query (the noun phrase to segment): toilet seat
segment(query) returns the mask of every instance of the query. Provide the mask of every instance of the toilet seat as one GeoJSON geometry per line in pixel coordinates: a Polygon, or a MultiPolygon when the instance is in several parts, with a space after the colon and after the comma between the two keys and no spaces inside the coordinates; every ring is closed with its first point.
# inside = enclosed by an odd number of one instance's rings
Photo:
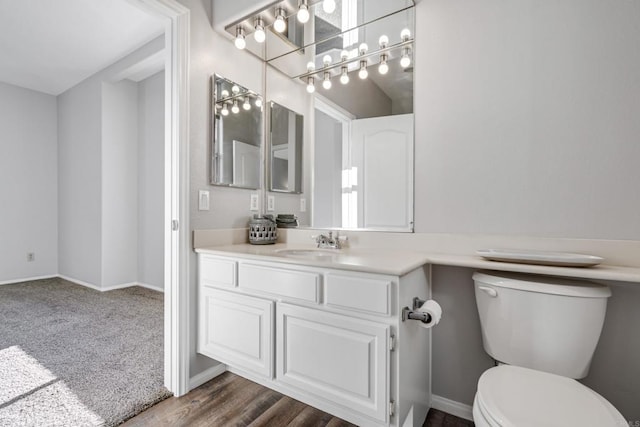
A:
{"type": "Polygon", "coordinates": [[[474,416],[481,416],[483,423],[475,423],[479,425],[485,424],[494,427],[506,427],[511,426],[522,427],[558,426],[578,425],[582,427],[619,427],[627,425],[626,420],[607,400],[587,387],[572,379],[548,373],[515,366],[505,365],[489,369],[483,373],[478,383],[478,389],[474,403],[474,416]]]}

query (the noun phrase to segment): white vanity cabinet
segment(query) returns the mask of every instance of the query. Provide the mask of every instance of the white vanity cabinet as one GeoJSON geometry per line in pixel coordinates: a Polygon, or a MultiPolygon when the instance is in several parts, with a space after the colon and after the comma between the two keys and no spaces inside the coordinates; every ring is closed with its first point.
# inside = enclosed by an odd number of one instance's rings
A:
{"type": "Polygon", "coordinates": [[[399,276],[269,261],[250,258],[221,256],[199,253],[198,301],[199,300],[197,352],[225,363],[228,370],[361,426],[421,426],[430,405],[430,332],[416,326],[415,322],[401,322],[402,306],[411,306],[413,297],[427,299],[430,295],[425,266],[399,276]]]}

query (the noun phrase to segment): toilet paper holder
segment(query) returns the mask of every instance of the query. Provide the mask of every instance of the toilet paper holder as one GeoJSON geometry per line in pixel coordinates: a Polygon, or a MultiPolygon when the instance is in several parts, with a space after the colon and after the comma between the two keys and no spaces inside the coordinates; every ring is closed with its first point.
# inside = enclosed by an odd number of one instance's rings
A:
{"type": "Polygon", "coordinates": [[[402,321],[411,320],[418,320],[424,323],[428,323],[432,320],[430,315],[427,313],[419,312],[415,311],[427,301],[421,299],[417,297],[413,297],[413,310],[405,306],[402,310],[402,321]]]}

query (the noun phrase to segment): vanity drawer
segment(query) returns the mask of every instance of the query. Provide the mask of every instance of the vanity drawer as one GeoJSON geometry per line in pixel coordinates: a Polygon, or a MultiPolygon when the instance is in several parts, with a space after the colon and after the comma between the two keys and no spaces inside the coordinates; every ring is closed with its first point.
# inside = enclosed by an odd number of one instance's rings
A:
{"type": "Polygon", "coordinates": [[[320,284],[320,274],[318,273],[284,269],[252,264],[246,264],[242,263],[239,267],[239,287],[242,288],[269,294],[301,300],[315,303],[319,302],[320,284]]]}
{"type": "Polygon", "coordinates": [[[237,283],[237,262],[231,260],[204,255],[200,255],[198,266],[199,268],[199,280],[202,285],[230,287],[235,287],[237,283]]]}
{"type": "Polygon", "coordinates": [[[343,309],[354,310],[365,313],[383,315],[390,315],[390,301],[391,297],[392,281],[386,278],[373,278],[329,273],[326,276],[325,291],[325,302],[327,306],[343,309]]]}

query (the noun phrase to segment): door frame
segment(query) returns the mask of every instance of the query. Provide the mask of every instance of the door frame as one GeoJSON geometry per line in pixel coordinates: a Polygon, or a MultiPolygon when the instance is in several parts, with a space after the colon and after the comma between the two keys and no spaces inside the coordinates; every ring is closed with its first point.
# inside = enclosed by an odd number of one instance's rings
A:
{"type": "Polygon", "coordinates": [[[165,140],[164,195],[165,204],[164,217],[164,352],[164,383],[166,388],[176,396],[185,395],[189,390],[189,279],[190,234],[189,229],[189,90],[190,10],[175,0],[127,0],[148,13],[166,19],[165,34],[165,140]]]}

